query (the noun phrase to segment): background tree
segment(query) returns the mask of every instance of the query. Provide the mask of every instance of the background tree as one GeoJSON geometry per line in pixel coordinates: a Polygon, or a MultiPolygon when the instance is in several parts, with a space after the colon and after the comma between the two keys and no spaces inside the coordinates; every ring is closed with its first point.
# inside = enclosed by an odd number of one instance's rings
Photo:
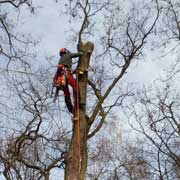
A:
{"type": "Polygon", "coordinates": [[[33,7],[32,0],[22,0],[24,1],[18,0],[17,1],[11,0],[2,0],[0,3],[1,12],[0,13],[0,25],[1,23],[0,30],[0,38],[1,36],[0,50],[2,58],[6,60],[6,64],[8,68],[10,62],[16,60],[18,60],[26,64],[28,64],[28,62],[24,60],[27,56],[28,52],[27,53],[27,48],[34,43],[30,35],[29,36],[24,34],[19,33],[15,31],[15,27],[17,23],[17,22],[14,21],[14,19],[20,12],[23,7],[26,6],[28,7],[31,13],[34,13],[35,8],[33,7]]]}
{"type": "Polygon", "coordinates": [[[88,179],[113,179],[117,180],[122,179],[152,179],[155,177],[152,170],[152,167],[149,165],[153,158],[146,150],[144,146],[144,140],[138,140],[138,138],[127,138],[129,132],[127,132],[122,128],[118,133],[113,129],[116,127],[116,123],[112,123],[104,128],[105,132],[98,136],[97,143],[94,143],[90,149],[89,147],[89,163],[87,175],[88,179]],[[148,160],[147,153],[149,158],[151,161],[148,160]],[[106,136],[108,132],[109,136],[106,136]]]}
{"type": "Polygon", "coordinates": [[[178,170],[179,164],[179,147],[178,149],[179,141],[179,91],[178,93],[179,85],[176,78],[179,76],[179,53],[177,53],[179,50],[179,11],[180,5],[178,1],[168,0],[160,1],[159,2],[162,9],[162,15],[159,21],[158,31],[157,32],[159,39],[158,45],[164,55],[163,58],[165,58],[168,65],[166,71],[165,76],[163,75],[161,79],[156,81],[153,87],[149,88],[145,88],[137,92],[135,100],[131,107],[133,110],[133,116],[136,120],[140,126],[133,127],[139,132],[143,134],[154,149],[153,151],[156,156],[157,161],[156,166],[159,171],[159,179],[179,179],[179,174],[178,170]],[[168,57],[172,61],[170,62],[167,61],[168,57]]]}
{"type": "MultiPolygon", "coordinates": [[[[30,35],[21,34],[17,32],[15,26],[19,22],[15,22],[13,18],[18,17],[19,13],[23,7],[27,6],[33,14],[35,9],[32,5],[32,1],[26,0],[22,1],[0,1],[1,13],[1,30],[0,34],[1,40],[1,64],[2,68],[1,75],[1,89],[3,92],[1,95],[1,150],[0,155],[1,171],[6,179],[39,179],[41,178],[48,179],[50,170],[55,167],[61,167],[62,158],[64,151],[60,144],[61,138],[58,134],[54,135],[52,131],[50,136],[45,136],[50,130],[47,128],[48,122],[41,116],[44,111],[46,105],[45,101],[49,98],[48,89],[44,92],[42,86],[46,85],[47,89],[47,80],[42,73],[36,78],[36,72],[32,73],[27,72],[32,68],[32,59],[33,57],[28,50],[34,43],[30,35]],[[50,149],[52,153],[56,148],[59,155],[54,152],[54,157],[50,153],[50,149]],[[42,119],[44,119],[44,127],[41,129],[42,119]],[[48,147],[53,143],[53,149],[48,147]],[[16,72],[19,73],[15,75],[11,72],[16,72]],[[5,74],[3,70],[8,71],[5,74]],[[10,66],[12,70],[8,70],[10,66]],[[21,68],[20,72],[17,70],[21,68]],[[39,88],[37,90],[37,83],[39,88]]],[[[60,133],[62,129],[56,123],[56,129],[60,133]]],[[[49,113],[49,120],[55,118],[49,113]]]]}

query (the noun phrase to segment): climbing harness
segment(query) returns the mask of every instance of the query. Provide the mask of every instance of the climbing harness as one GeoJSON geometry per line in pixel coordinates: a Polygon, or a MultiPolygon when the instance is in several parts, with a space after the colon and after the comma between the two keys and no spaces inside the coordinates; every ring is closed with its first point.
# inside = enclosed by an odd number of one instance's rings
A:
{"type": "Polygon", "coordinates": [[[54,86],[61,89],[61,88],[65,87],[65,86],[67,82],[67,68],[65,67],[61,64],[59,64],[58,67],[57,72],[54,78],[54,86]]]}
{"type": "Polygon", "coordinates": [[[53,83],[51,93],[51,99],[52,97],[54,88],[56,88],[55,94],[53,100],[53,102],[55,102],[59,94],[59,91],[65,87],[67,82],[67,68],[65,67],[61,64],[59,64],[58,67],[56,74],[53,80],[53,83]]]}

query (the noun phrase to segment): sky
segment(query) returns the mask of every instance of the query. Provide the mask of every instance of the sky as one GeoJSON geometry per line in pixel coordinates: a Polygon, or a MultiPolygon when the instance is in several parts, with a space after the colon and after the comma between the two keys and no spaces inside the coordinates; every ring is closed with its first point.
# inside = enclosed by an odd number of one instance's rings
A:
{"type": "MultiPolygon", "coordinates": [[[[32,34],[32,38],[36,40],[40,40],[39,44],[32,50],[37,52],[39,58],[43,63],[45,56],[54,56],[53,60],[54,60],[53,64],[56,65],[59,59],[59,49],[62,47],[66,47],[73,51],[76,49],[76,44],[72,44],[68,41],[68,37],[69,33],[68,30],[70,29],[69,20],[63,13],[64,9],[64,5],[61,3],[56,4],[55,1],[46,1],[40,0],[35,2],[35,7],[37,7],[35,11],[37,13],[33,14],[27,11],[27,6],[22,8],[18,17],[19,21],[16,25],[16,31],[20,33],[20,32],[24,32],[32,34]]],[[[157,53],[148,51],[146,56],[141,60],[133,64],[132,65],[126,77],[126,81],[127,83],[131,82],[139,84],[139,85],[153,83],[154,80],[158,78],[164,74],[164,69],[168,68],[168,63],[164,64],[164,59],[159,57],[157,53]]]]}
{"type": "MultiPolygon", "coordinates": [[[[26,10],[21,11],[19,19],[21,19],[21,22],[17,28],[18,29],[23,32],[27,32],[32,33],[33,39],[40,39],[40,43],[36,48],[37,53],[38,51],[38,56],[42,57],[47,56],[55,56],[56,62],[58,62],[59,56],[59,48],[66,47],[72,50],[76,49],[76,44],[71,44],[67,41],[68,37],[69,22],[68,24],[69,19],[63,14],[63,8],[61,4],[57,4],[53,1],[46,1],[40,0],[36,1],[37,11],[37,15],[33,15],[29,14],[26,10]],[[22,21],[24,23],[21,25],[22,21]]],[[[158,78],[164,74],[164,69],[168,68],[168,63],[165,64],[163,58],[159,56],[157,52],[150,52],[149,50],[148,55],[138,62],[133,64],[131,68],[128,72],[126,82],[133,82],[142,84],[146,84],[153,83],[154,80],[158,78]]],[[[167,58],[166,61],[167,63],[167,58]]]]}
{"type": "Polygon", "coordinates": [[[65,29],[65,24],[67,24],[67,19],[63,18],[63,14],[61,14],[61,7],[56,5],[54,1],[45,1],[45,2],[42,0],[34,2],[39,4],[35,4],[37,13],[35,14],[28,14],[30,13],[25,10],[27,9],[23,9],[20,14],[20,18],[23,23],[23,25],[19,24],[18,30],[19,29],[23,32],[27,32],[32,33],[34,39],[39,39],[40,37],[40,42],[38,46],[38,50],[39,54],[44,55],[58,55],[59,48],[64,46],[66,41],[64,33],[65,29]]]}

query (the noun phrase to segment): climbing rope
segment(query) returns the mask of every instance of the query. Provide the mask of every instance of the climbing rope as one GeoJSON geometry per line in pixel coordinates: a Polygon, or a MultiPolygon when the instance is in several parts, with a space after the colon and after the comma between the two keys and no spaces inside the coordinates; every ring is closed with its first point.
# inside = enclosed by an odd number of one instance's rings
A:
{"type": "Polygon", "coordinates": [[[73,161],[74,167],[73,166],[74,175],[76,176],[75,180],[78,180],[79,175],[80,171],[81,157],[81,153],[80,132],[80,124],[79,107],[79,86],[78,71],[76,74],[77,90],[76,99],[77,97],[76,102],[76,111],[74,115],[75,116],[77,117],[73,117],[78,119],[74,120],[73,121],[74,131],[73,144],[74,142],[73,147],[73,155],[74,163],[73,161]]]}
{"type": "Polygon", "coordinates": [[[80,149],[81,151],[80,147],[81,149],[80,144],[80,120],[79,107],[79,81],[78,74],[76,74],[77,84],[77,117],[78,117],[77,121],[78,127],[77,125],[78,129],[77,134],[78,135],[79,149],[79,156],[81,154],[80,149]]]}

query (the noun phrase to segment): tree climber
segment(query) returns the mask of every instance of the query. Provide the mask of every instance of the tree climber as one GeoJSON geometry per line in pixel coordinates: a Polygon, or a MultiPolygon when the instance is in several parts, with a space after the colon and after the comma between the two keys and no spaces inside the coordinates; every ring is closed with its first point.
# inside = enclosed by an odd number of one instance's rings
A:
{"type": "MultiPolygon", "coordinates": [[[[72,58],[74,58],[82,56],[84,54],[81,52],[75,53],[71,53],[70,51],[65,48],[61,48],[59,52],[60,58],[58,65],[58,67],[55,75],[53,79],[54,86],[56,87],[56,91],[55,98],[59,95],[58,94],[59,90],[62,90],[64,92],[65,102],[69,112],[73,114],[75,119],[77,119],[77,87],[77,83],[75,79],[73,77],[71,69],[72,67],[72,58]],[[74,105],[72,105],[69,88],[68,85],[69,85],[72,87],[73,91],[74,105]]],[[[55,99],[53,100],[55,101],[55,99]]]]}

